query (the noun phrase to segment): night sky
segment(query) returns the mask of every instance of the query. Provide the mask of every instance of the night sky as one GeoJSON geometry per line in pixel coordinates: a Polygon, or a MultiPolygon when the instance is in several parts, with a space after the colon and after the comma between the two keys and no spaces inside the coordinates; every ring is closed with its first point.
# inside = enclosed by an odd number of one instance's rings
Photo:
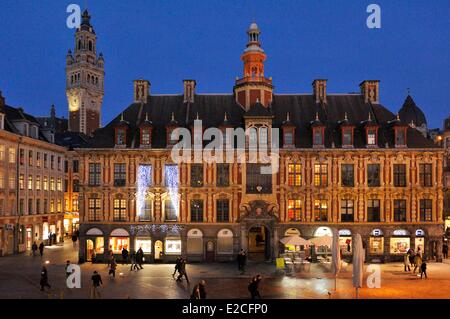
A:
{"type": "Polygon", "coordinates": [[[444,118],[450,115],[450,8],[448,0],[418,1],[361,1],[281,0],[275,1],[157,0],[103,1],[98,0],[46,1],[0,0],[0,88],[9,105],[24,107],[27,112],[37,116],[48,115],[53,102],[56,106],[58,116],[67,116],[67,105],[65,93],[65,58],[68,49],[74,47],[74,30],[66,27],[66,6],[71,3],[87,6],[92,17],[91,21],[98,37],[97,49],[104,54],[106,76],[102,120],[104,125],[132,102],[132,80],[139,78],[148,79],[152,84],[151,93],[182,93],[182,79],[189,78],[197,80],[197,93],[232,93],[235,77],[243,75],[240,57],[247,40],[246,30],[254,19],[262,31],[261,40],[268,57],[265,67],[265,75],[274,77],[275,93],[312,93],[311,82],[317,78],[328,78],[328,93],[359,92],[359,83],[365,79],[380,79],[380,102],[395,113],[400,109],[410,87],[412,97],[427,115],[429,127],[442,127],[444,118]],[[381,29],[368,29],[366,7],[374,2],[381,6],[381,29]]]}

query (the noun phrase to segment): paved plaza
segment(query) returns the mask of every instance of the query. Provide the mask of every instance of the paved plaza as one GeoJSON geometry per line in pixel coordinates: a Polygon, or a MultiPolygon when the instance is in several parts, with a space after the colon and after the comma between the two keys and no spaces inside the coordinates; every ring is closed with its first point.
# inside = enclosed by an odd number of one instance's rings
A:
{"type": "MultiPolygon", "coordinates": [[[[176,298],[185,299],[189,297],[193,285],[203,278],[207,283],[208,298],[242,299],[249,298],[247,287],[248,282],[253,275],[260,273],[264,278],[261,285],[261,294],[263,298],[288,299],[331,299],[354,298],[355,292],[352,286],[352,266],[345,264],[337,280],[337,291],[334,290],[335,282],[327,264],[313,264],[308,273],[298,273],[293,276],[286,276],[276,271],[275,265],[267,263],[249,263],[245,274],[241,275],[235,263],[187,264],[191,287],[185,283],[177,283],[172,276],[174,264],[146,264],[143,270],[131,272],[129,266],[119,264],[116,279],[109,279],[107,265],[86,263],[81,265],[82,277],[82,287],[78,289],[66,289],[64,265],[66,260],[77,261],[77,248],[73,248],[71,242],[62,245],[47,247],[43,258],[24,255],[4,257],[0,258],[0,298],[30,298],[37,299],[60,298],[68,299],[89,298],[90,280],[93,271],[97,270],[103,277],[102,298],[134,299],[141,298],[171,299],[176,298]],[[41,292],[39,287],[40,267],[45,261],[49,261],[48,265],[49,281],[52,286],[51,292],[41,292]]],[[[399,263],[382,264],[381,289],[361,288],[359,298],[420,298],[450,298],[450,259],[441,263],[429,262],[428,267],[428,279],[421,279],[416,275],[403,272],[403,264],[399,263]]]]}

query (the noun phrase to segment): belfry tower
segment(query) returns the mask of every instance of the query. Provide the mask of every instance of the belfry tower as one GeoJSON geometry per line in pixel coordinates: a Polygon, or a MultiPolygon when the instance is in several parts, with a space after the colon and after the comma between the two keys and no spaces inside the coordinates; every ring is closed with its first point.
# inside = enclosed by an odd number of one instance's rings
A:
{"type": "Polygon", "coordinates": [[[68,102],[69,114],[69,131],[80,132],[90,135],[101,126],[101,110],[104,93],[104,59],[102,54],[97,55],[96,42],[97,38],[93,28],[90,22],[90,15],[86,9],[82,15],[82,21],[75,34],[75,49],[73,54],[69,49],[66,59],[66,94],[68,102]]]}
{"type": "Polygon", "coordinates": [[[261,33],[256,23],[252,23],[247,31],[248,37],[248,44],[241,57],[244,64],[244,73],[242,78],[236,80],[234,91],[237,103],[241,105],[244,109],[248,110],[252,105],[258,101],[267,108],[271,104],[273,91],[272,78],[266,78],[264,75],[264,63],[266,59],[266,55],[260,44],[259,37],[261,33]]]}

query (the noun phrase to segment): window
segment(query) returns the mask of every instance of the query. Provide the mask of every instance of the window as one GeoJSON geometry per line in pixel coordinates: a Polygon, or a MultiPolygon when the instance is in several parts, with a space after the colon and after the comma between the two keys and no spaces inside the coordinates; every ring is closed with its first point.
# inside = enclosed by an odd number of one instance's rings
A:
{"type": "Polygon", "coordinates": [[[114,221],[125,221],[127,220],[126,211],[126,200],[122,198],[115,198],[113,204],[114,217],[114,221]]]}
{"type": "Polygon", "coordinates": [[[398,199],[396,200],[394,200],[394,221],[397,222],[406,222],[406,200],[398,199]]]}
{"type": "Polygon", "coordinates": [[[40,191],[41,187],[41,180],[39,174],[37,177],[36,175],[36,180],[35,189],[38,191],[40,191]]]}
{"type": "Polygon", "coordinates": [[[176,187],[178,186],[179,178],[179,169],[177,165],[173,164],[166,164],[164,169],[165,181],[165,186],[168,187],[176,187]]]}
{"type": "Polygon", "coordinates": [[[48,155],[46,154],[44,154],[44,168],[48,168],[48,155]]]}
{"type": "Polygon", "coordinates": [[[19,202],[19,213],[20,215],[24,215],[24,199],[20,199],[19,202]]]}
{"type": "Polygon", "coordinates": [[[101,164],[99,163],[90,163],[89,166],[89,185],[92,186],[100,186],[100,182],[101,164]]]}
{"type": "Polygon", "coordinates": [[[62,201],[63,200],[59,199],[57,201],[57,212],[60,213],[62,212],[62,201]]]}
{"type": "Polygon", "coordinates": [[[378,164],[368,164],[367,174],[367,178],[368,186],[371,187],[379,187],[380,185],[380,165],[378,164]]]}
{"type": "Polygon", "coordinates": [[[57,180],[57,191],[62,191],[62,180],[63,179],[59,178],[57,180]]]}
{"type": "Polygon", "coordinates": [[[42,153],[38,152],[36,154],[36,165],[39,169],[41,166],[41,154],[42,153]]]}
{"type": "Polygon", "coordinates": [[[314,220],[317,221],[327,221],[328,219],[328,209],[327,201],[323,199],[318,199],[314,201],[314,220]]]}
{"type": "Polygon", "coordinates": [[[264,147],[267,149],[269,149],[268,138],[268,128],[266,127],[261,127],[259,130],[259,147],[264,147]]]}
{"type": "Polygon", "coordinates": [[[126,143],[126,130],[123,128],[118,128],[116,132],[116,145],[125,145],[126,143]]]}
{"type": "Polygon", "coordinates": [[[9,148],[9,163],[13,164],[14,163],[16,162],[16,150],[12,148],[9,148]]]}
{"type": "Polygon", "coordinates": [[[40,206],[40,199],[36,199],[36,214],[40,214],[41,211],[40,206]]]}
{"type": "Polygon", "coordinates": [[[377,129],[375,128],[371,128],[367,129],[367,145],[368,145],[372,146],[377,144],[377,129]]]}
{"type": "Polygon", "coordinates": [[[223,230],[220,230],[217,236],[217,254],[232,254],[233,252],[233,234],[230,230],[226,229],[221,229],[223,230]]]}
{"type": "Polygon", "coordinates": [[[54,167],[54,155],[51,155],[51,160],[50,161],[51,167],[50,167],[53,171],[54,167]]]}
{"type": "Polygon", "coordinates": [[[32,176],[28,176],[28,190],[33,190],[33,178],[32,176]]]}
{"type": "Polygon", "coordinates": [[[227,199],[220,199],[216,201],[217,211],[217,222],[229,222],[229,200],[227,199]]]}
{"type": "Polygon", "coordinates": [[[55,203],[53,199],[51,199],[50,202],[50,213],[55,213],[55,203]]]}
{"type": "Polygon", "coordinates": [[[165,203],[164,211],[165,213],[165,221],[177,221],[177,215],[176,210],[171,200],[166,200],[165,203]]]}
{"type": "Polygon", "coordinates": [[[24,190],[25,188],[25,184],[24,186],[25,181],[24,176],[23,174],[20,174],[19,179],[19,188],[20,190],[24,190]]]}
{"type": "Polygon", "coordinates": [[[293,133],[290,131],[284,133],[284,145],[289,146],[293,145],[293,133]]]}
{"type": "Polygon", "coordinates": [[[203,222],[203,200],[191,200],[191,222],[203,222]]]}
{"type": "Polygon", "coordinates": [[[288,202],[288,220],[291,221],[301,221],[302,219],[302,211],[301,200],[297,199],[289,199],[288,202]]]}
{"type": "Polygon", "coordinates": [[[73,172],[76,173],[80,172],[79,171],[79,162],[78,160],[74,160],[72,164],[73,165],[72,169],[73,167],[73,172]]]}
{"type": "Polygon", "coordinates": [[[429,222],[433,221],[432,220],[432,200],[430,199],[421,199],[420,202],[420,221],[429,222]]]}
{"type": "Polygon", "coordinates": [[[349,146],[353,145],[353,130],[349,128],[342,130],[342,145],[345,146],[349,146]]]}
{"type": "Polygon", "coordinates": [[[78,198],[74,198],[72,201],[72,211],[77,212],[79,211],[79,202],[78,198]]]}
{"type": "Polygon", "coordinates": [[[367,210],[368,218],[367,216],[368,222],[380,222],[380,200],[378,199],[369,199],[368,202],[368,206],[367,210]]]}
{"type": "Polygon", "coordinates": [[[229,164],[217,164],[217,186],[220,187],[228,187],[229,185],[229,164]]]}
{"type": "Polygon", "coordinates": [[[43,183],[43,187],[44,191],[48,191],[48,178],[46,177],[44,177],[43,183]]]}
{"type": "Polygon", "coordinates": [[[73,182],[72,191],[75,192],[79,192],[79,181],[78,179],[74,179],[73,182]]]}
{"type": "Polygon", "coordinates": [[[323,129],[321,128],[314,128],[313,131],[313,145],[316,146],[322,146],[323,144],[323,129]]]}
{"type": "Polygon", "coordinates": [[[192,164],[191,167],[191,187],[202,187],[203,185],[203,165],[201,164],[192,164]]]}
{"type": "Polygon", "coordinates": [[[395,130],[395,140],[396,146],[405,146],[406,144],[406,129],[402,128],[399,128],[395,130]]]}
{"type": "Polygon", "coordinates": [[[45,214],[49,213],[48,212],[48,200],[46,199],[44,199],[43,212],[45,214]]]}
{"type": "Polygon", "coordinates": [[[118,164],[114,164],[114,186],[125,186],[126,182],[126,164],[122,163],[118,164]]]}
{"type": "Polygon", "coordinates": [[[5,187],[4,174],[1,170],[0,172],[0,189],[3,189],[5,187]]]}
{"type": "Polygon", "coordinates": [[[406,165],[404,164],[394,164],[394,186],[397,187],[405,187],[406,185],[406,165]]]}
{"type": "Polygon", "coordinates": [[[5,158],[5,147],[4,145],[0,145],[0,161],[3,161],[5,158]]]}
{"type": "Polygon", "coordinates": [[[55,191],[55,181],[53,177],[51,177],[50,180],[50,191],[55,191]]]}
{"type": "Polygon", "coordinates": [[[257,138],[257,129],[253,127],[249,129],[249,148],[253,149],[257,148],[258,143],[257,138]]]}
{"type": "Polygon", "coordinates": [[[431,187],[432,185],[432,164],[420,164],[419,169],[419,176],[420,186],[425,187],[431,187]]]}
{"type": "Polygon", "coordinates": [[[344,199],[342,200],[341,201],[341,221],[344,222],[353,222],[354,220],[354,200],[344,199]]]}
{"type": "Polygon", "coordinates": [[[326,164],[315,164],[314,167],[314,186],[319,187],[326,187],[328,183],[328,165],[326,164]]]}
{"type": "Polygon", "coordinates": [[[64,192],[68,192],[68,184],[69,182],[66,178],[64,181],[64,189],[63,187],[64,191],[64,192]]]}
{"type": "Polygon", "coordinates": [[[302,165],[300,164],[289,164],[288,167],[288,185],[291,186],[301,186],[302,184],[302,165]]]}
{"type": "Polygon", "coordinates": [[[151,143],[150,137],[151,138],[150,134],[150,130],[148,129],[142,129],[141,132],[141,144],[144,145],[150,145],[151,143]]]}
{"type": "Polygon", "coordinates": [[[142,208],[141,206],[140,211],[139,220],[142,221],[151,221],[152,219],[152,205],[153,203],[151,198],[145,198],[143,201],[142,208]]]}
{"type": "Polygon", "coordinates": [[[64,172],[67,173],[68,173],[68,162],[66,159],[64,162],[64,172]]]}
{"type": "Polygon", "coordinates": [[[96,198],[89,198],[88,201],[88,209],[89,221],[99,221],[101,220],[100,211],[100,199],[96,198]]]}
{"type": "Polygon", "coordinates": [[[29,157],[28,155],[28,164],[29,166],[33,166],[33,152],[30,150],[28,153],[29,157]]]}
{"type": "Polygon", "coordinates": [[[15,178],[16,177],[11,174],[9,177],[9,187],[12,191],[14,189],[16,184],[15,178]]]}
{"type": "Polygon", "coordinates": [[[249,194],[272,194],[272,174],[261,174],[261,169],[265,165],[259,164],[248,163],[246,166],[246,192],[249,194]]]}
{"type": "Polygon", "coordinates": [[[29,215],[33,214],[33,201],[34,200],[30,199],[28,201],[28,213],[29,215]]]}
{"type": "Polygon", "coordinates": [[[341,167],[341,180],[342,186],[347,187],[354,187],[354,165],[352,164],[342,164],[341,167]]]}
{"type": "Polygon", "coordinates": [[[22,149],[20,149],[19,152],[19,161],[20,165],[24,165],[25,159],[25,151],[22,149]]]}

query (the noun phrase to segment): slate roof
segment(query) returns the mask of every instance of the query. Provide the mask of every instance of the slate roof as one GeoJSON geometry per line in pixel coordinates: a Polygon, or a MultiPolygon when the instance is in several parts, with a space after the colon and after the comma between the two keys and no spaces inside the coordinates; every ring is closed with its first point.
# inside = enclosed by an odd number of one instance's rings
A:
{"type": "Polygon", "coordinates": [[[422,110],[416,105],[414,101],[410,95],[409,94],[406,98],[402,107],[399,111],[400,118],[404,121],[408,123],[409,123],[413,122],[415,126],[420,126],[424,124],[426,125],[427,123],[426,118],[422,110]]]}
{"type": "MultiPolygon", "coordinates": [[[[365,148],[365,134],[364,125],[370,116],[372,123],[379,125],[378,148],[394,147],[394,132],[391,121],[396,118],[394,114],[380,104],[365,103],[362,94],[327,94],[327,104],[317,104],[312,94],[274,94],[272,103],[269,109],[257,104],[253,105],[248,112],[236,103],[234,95],[215,95],[199,94],[195,96],[194,103],[183,103],[183,95],[156,95],[150,96],[145,104],[133,103],[123,111],[124,119],[129,122],[127,137],[127,148],[139,148],[139,126],[145,119],[145,112],[153,123],[152,148],[166,148],[166,126],[171,120],[172,112],[179,126],[191,128],[194,120],[198,116],[203,122],[203,128],[218,127],[224,122],[224,115],[226,111],[229,124],[234,127],[244,127],[245,117],[273,116],[273,127],[280,128],[286,119],[288,111],[290,115],[290,122],[296,127],[295,138],[296,148],[312,148],[312,136],[311,121],[315,120],[317,112],[320,122],[325,125],[325,148],[341,148],[341,123],[344,119],[344,114],[347,113],[348,123],[355,126],[354,133],[354,148],[365,148]]],[[[95,131],[94,136],[84,147],[97,148],[114,148],[114,129],[120,121],[121,113],[104,127],[95,131]]],[[[421,135],[417,130],[408,127],[407,136],[407,147],[412,148],[436,148],[435,144],[421,135]]]]}
{"type": "Polygon", "coordinates": [[[65,131],[67,132],[63,132],[57,133],[55,135],[55,143],[58,145],[66,147],[70,150],[72,150],[76,148],[80,148],[87,144],[89,140],[89,137],[83,133],[77,132],[73,132],[65,131]]]}

